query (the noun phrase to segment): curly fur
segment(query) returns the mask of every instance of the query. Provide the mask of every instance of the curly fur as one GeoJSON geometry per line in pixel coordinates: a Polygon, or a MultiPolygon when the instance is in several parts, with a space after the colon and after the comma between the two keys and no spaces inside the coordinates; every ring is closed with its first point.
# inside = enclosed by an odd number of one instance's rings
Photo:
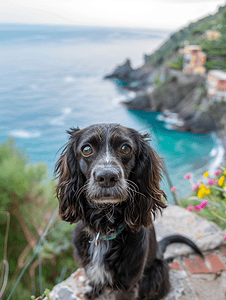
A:
{"type": "Polygon", "coordinates": [[[153,221],[157,213],[166,207],[161,198],[166,196],[160,187],[161,173],[163,166],[162,160],[148,142],[149,137],[147,134],[143,135],[133,129],[114,124],[101,124],[88,127],[84,129],[74,128],[68,131],[70,137],[56,165],[55,171],[59,179],[56,190],[59,201],[59,212],[62,219],[72,223],[77,223],[73,238],[76,260],[86,271],[91,287],[85,295],[85,299],[95,299],[105,286],[109,286],[116,291],[118,300],[135,299],[160,299],[169,292],[169,281],[168,266],[158,248],[153,225],[153,221]],[[96,247],[94,243],[97,233],[108,236],[112,233],[116,233],[121,223],[125,229],[113,240],[101,240],[96,247]],[[97,173],[104,170],[112,175],[110,187],[97,180],[97,173]],[[81,151],[86,144],[94,151],[88,157],[81,151]],[[125,143],[131,152],[125,154],[122,150],[125,143]]]}

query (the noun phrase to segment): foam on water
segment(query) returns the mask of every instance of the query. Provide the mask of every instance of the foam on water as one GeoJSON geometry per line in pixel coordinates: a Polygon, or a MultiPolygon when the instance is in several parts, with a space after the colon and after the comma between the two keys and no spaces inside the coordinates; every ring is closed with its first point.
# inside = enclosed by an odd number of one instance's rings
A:
{"type": "Polygon", "coordinates": [[[211,176],[215,175],[214,174],[214,171],[223,163],[224,159],[224,157],[225,151],[223,147],[220,139],[216,139],[216,143],[217,143],[216,147],[214,147],[211,151],[209,155],[214,158],[211,162],[208,168],[208,170],[211,176]]]}
{"type": "Polygon", "coordinates": [[[16,138],[28,139],[33,138],[37,138],[41,137],[41,132],[37,131],[29,131],[31,132],[24,130],[12,130],[14,131],[10,131],[10,135],[16,138]]]}

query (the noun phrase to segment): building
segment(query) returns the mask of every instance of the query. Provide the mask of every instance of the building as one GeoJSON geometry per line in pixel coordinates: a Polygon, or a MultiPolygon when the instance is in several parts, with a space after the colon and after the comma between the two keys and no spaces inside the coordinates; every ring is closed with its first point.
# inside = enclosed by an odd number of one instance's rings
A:
{"type": "Polygon", "coordinates": [[[189,73],[205,75],[206,71],[204,65],[206,61],[206,53],[205,53],[201,51],[201,47],[197,45],[189,45],[184,48],[184,54],[183,69],[183,73],[189,73]]]}
{"type": "Polygon", "coordinates": [[[213,99],[213,101],[226,101],[226,72],[225,72],[221,70],[212,70],[208,72],[208,74],[206,83],[207,89],[207,94],[209,98],[213,99]]]}
{"type": "Polygon", "coordinates": [[[207,38],[209,40],[217,40],[221,35],[222,34],[218,31],[214,30],[206,30],[205,33],[205,38],[207,38]]]}

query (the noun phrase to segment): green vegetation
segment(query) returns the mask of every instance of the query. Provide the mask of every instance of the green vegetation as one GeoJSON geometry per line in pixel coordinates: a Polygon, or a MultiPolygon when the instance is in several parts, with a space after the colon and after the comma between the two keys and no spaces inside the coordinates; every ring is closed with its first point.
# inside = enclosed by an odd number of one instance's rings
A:
{"type": "MultiPolygon", "coordinates": [[[[203,178],[198,181],[199,182],[194,182],[191,174],[187,174],[184,176],[185,180],[189,180],[191,184],[192,190],[191,195],[187,198],[182,199],[181,204],[184,207],[188,210],[194,212],[210,221],[214,222],[220,227],[224,230],[226,230],[226,167],[220,167],[218,171],[217,169],[212,176],[207,172],[203,173],[203,178]]],[[[173,192],[176,192],[176,187],[174,187],[173,192]]]]}
{"type": "Polygon", "coordinates": [[[183,67],[183,56],[178,54],[176,59],[168,62],[167,61],[167,65],[173,68],[181,70],[183,67]]]}
{"type": "Polygon", "coordinates": [[[205,67],[209,70],[212,69],[226,69],[226,6],[223,6],[219,8],[219,11],[214,15],[210,15],[197,21],[198,22],[191,23],[187,26],[176,32],[172,34],[168,40],[154,53],[150,56],[146,56],[146,62],[151,64],[157,67],[163,64],[169,65],[175,68],[182,68],[181,60],[178,56],[178,50],[184,47],[184,42],[187,41],[192,45],[200,45],[203,51],[207,53],[207,59],[205,67]],[[205,38],[204,34],[206,30],[216,30],[221,33],[221,37],[217,40],[210,41],[205,38]]]}
{"type": "Polygon", "coordinates": [[[10,299],[15,300],[30,298],[32,294],[39,296],[46,287],[52,289],[53,286],[76,270],[77,266],[73,258],[73,250],[70,241],[74,226],[60,220],[58,216],[54,220],[49,231],[38,248],[36,247],[47,226],[51,219],[53,212],[57,209],[58,201],[55,197],[54,189],[55,183],[53,179],[48,180],[47,166],[43,163],[35,164],[30,164],[25,151],[18,149],[13,139],[9,139],[8,141],[1,145],[0,150],[0,256],[0,268],[1,276],[0,289],[2,286],[2,275],[5,271],[3,264],[3,258],[9,263],[9,275],[4,299],[7,299],[15,284],[17,279],[28,262],[30,263],[10,299]],[[10,225],[8,235],[7,232],[7,215],[10,215],[10,225]],[[8,247],[7,252],[4,250],[8,239],[8,247]],[[35,258],[30,262],[33,255],[35,258]]]}

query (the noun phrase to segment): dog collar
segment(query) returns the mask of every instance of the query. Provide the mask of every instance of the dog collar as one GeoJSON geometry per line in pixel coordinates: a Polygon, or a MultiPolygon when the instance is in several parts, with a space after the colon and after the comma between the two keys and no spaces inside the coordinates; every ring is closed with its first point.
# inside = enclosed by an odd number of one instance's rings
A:
{"type": "Polygon", "coordinates": [[[116,233],[109,236],[103,235],[105,236],[101,236],[100,233],[96,233],[95,244],[97,246],[99,241],[102,240],[112,240],[116,238],[124,229],[124,227],[121,223],[121,225],[119,225],[118,230],[116,233]]]}

